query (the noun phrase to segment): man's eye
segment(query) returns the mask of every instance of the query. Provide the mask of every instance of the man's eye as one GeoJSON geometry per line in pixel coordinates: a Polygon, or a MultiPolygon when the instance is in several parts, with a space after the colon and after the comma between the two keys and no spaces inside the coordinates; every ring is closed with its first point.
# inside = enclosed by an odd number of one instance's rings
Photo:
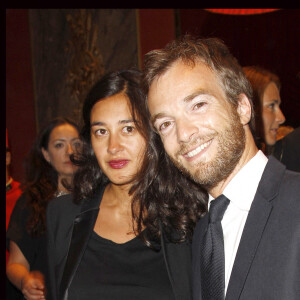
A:
{"type": "Polygon", "coordinates": [[[196,103],[193,107],[193,110],[195,110],[199,109],[205,105],[207,103],[205,102],[200,102],[196,103]]]}
{"type": "Polygon", "coordinates": [[[171,125],[171,122],[169,121],[167,121],[163,123],[159,126],[159,131],[163,131],[164,130],[171,125]]]}

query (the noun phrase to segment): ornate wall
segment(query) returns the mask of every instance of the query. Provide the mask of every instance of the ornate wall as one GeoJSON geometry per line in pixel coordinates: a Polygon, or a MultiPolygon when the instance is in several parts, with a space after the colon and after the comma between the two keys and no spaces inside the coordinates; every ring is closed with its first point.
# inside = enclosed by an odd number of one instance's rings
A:
{"type": "Polygon", "coordinates": [[[86,94],[93,84],[106,72],[119,68],[138,67],[138,56],[136,14],[135,9],[29,9],[29,20],[31,31],[31,37],[34,80],[34,86],[36,106],[37,124],[38,128],[55,116],[62,115],[70,117],[80,123],[81,119],[81,107],[86,94]]]}

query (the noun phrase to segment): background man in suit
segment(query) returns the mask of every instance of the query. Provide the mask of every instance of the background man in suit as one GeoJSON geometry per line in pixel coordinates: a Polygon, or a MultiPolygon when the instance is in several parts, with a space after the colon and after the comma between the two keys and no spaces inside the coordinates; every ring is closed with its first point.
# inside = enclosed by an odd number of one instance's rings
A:
{"type": "Polygon", "coordinates": [[[256,147],[253,135],[253,118],[252,89],[236,59],[231,55],[227,47],[218,39],[195,39],[185,36],[168,44],[164,49],[150,51],[145,57],[145,90],[148,96],[147,101],[153,127],[161,137],[162,144],[175,165],[184,173],[209,191],[209,213],[199,220],[194,232],[193,243],[193,299],[215,300],[222,299],[264,300],[269,299],[300,299],[300,174],[287,171],[285,167],[272,157],[268,158],[256,147]]]}

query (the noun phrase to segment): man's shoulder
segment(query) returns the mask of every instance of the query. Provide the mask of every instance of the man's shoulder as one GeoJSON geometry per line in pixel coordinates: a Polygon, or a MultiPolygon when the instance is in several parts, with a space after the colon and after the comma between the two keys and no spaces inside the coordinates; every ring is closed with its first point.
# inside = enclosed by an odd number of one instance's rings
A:
{"type": "Polygon", "coordinates": [[[296,191],[299,191],[299,193],[298,195],[300,199],[300,172],[293,171],[289,170],[286,170],[284,174],[283,181],[282,179],[283,184],[289,186],[287,187],[291,188],[296,191]]]}
{"type": "Polygon", "coordinates": [[[278,194],[286,193],[286,195],[296,195],[292,197],[299,198],[300,194],[300,173],[288,170],[287,170],[285,165],[280,162],[274,157],[270,156],[267,164],[263,173],[258,189],[267,197],[278,194]]]}

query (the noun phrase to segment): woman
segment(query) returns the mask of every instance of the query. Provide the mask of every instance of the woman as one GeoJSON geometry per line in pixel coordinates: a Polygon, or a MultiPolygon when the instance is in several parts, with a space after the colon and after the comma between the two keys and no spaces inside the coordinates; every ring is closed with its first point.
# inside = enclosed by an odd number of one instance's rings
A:
{"type": "Polygon", "coordinates": [[[270,154],[272,149],[276,142],[277,138],[277,133],[280,125],[285,122],[285,118],[280,108],[281,101],[280,94],[280,89],[281,85],[278,76],[267,70],[257,66],[248,66],[243,68],[244,71],[247,78],[251,83],[253,90],[253,101],[255,112],[255,130],[258,146],[265,154],[270,154]]]}
{"type": "Polygon", "coordinates": [[[46,206],[50,200],[68,192],[62,183],[65,182],[71,184],[74,173],[77,168],[70,160],[70,155],[79,150],[82,144],[79,135],[79,130],[76,124],[65,118],[56,118],[49,123],[39,134],[34,143],[25,163],[25,182],[23,185],[23,192],[16,204],[12,213],[7,233],[7,243],[9,251],[9,258],[7,266],[7,276],[11,282],[20,290],[26,299],[44,299],[44,275],[46,271],[46,258],[45,254],[46,246],[45,238],[46,222],[46,206]]]}
{"type": "Polygon", "coordinates": [[[165,164],[172,164],[165,155],[162,146],[159,152],[156,147],[160,140],[151,130],[140,87],[141,73],[135,70],[125,70],[108,73],[94,86],[88,95],[83,106],[83,114],[84,126],[82,132],[84,142],[83,153],[75,160],[80,166],[74,178],[73,198],[69,195],[58,201],[51,202],[47,210],[48,253],[51,299],[162,299],[190,299],[191,254],[189,242],[196,221],[206,209],[207,195],[188,179],[182,176],[175,167],[169,175],[170,180],[166,182],[161,181],[168,169],[165,164]],[[181,187],[187,184],[189,189],[184,191],[181,187]]]}

